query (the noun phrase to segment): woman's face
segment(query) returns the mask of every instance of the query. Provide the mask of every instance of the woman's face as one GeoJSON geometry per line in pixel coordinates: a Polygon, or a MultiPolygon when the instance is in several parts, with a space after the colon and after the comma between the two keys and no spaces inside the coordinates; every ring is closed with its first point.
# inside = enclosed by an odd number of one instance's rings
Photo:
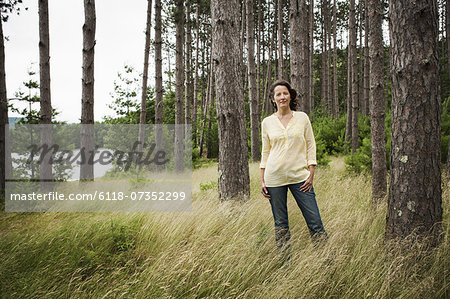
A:
{"type": "Polygon", "coordinates": [[[290,103],[290,95],[289,91],[287,87],[282,85],[279,85],[275,87],[274,92],[274,102],[276,103],[277,107],[278,110],[288,108],[290,103]]]}

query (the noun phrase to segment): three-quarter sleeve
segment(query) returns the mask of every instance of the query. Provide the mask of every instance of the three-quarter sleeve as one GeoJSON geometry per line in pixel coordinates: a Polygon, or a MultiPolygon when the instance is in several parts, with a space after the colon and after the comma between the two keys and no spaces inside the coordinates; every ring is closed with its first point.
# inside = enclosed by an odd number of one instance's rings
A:
{"type": "Polygon", "coordinates": [[[306,116],[305,135],[306,146],[306,150],[307,166],[313,165],[317,165],[316,156],[316,145],[311,123],[308,116],[306,116]]]}
{"type": "Polygon", "coordinates": [[[265,123],[265,121],[263,121],[261,126],[262,148],[262,152],[261,157],[260,168],[266,168],[266,165],[270,151],[271,147],[270,142],[268,135],[267,129],[265,123]]]}

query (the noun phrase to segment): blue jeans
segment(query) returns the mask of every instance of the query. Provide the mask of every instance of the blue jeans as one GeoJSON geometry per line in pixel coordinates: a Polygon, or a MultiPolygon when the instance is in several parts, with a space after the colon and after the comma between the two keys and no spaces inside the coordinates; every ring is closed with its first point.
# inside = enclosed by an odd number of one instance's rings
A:
{"type": "Polygon", "coordinates": [[[314,188],[307,192],[300,191],[300,187],[305,183],[303,182],[299,183],[276,187],[266,187],[271,197],[270,202],[274,219],[275,227],[275,238],[278,249],[281,249],[285,246],[289,246],[290,235],[289,228],[287,205],[287,190],[289,189],[293,195],[303,215],[309,230],[312,240],[314,241],[322,237],[326,238],[327,236],[325,229],[324,229],[315,197],[314,188]]]}

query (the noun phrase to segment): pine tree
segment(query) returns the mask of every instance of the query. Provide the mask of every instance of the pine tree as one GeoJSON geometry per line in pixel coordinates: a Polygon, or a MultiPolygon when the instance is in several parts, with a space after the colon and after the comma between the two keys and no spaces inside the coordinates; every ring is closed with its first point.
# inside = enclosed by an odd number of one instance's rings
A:
{"type": "Polygon", "coordinates": [[[390,61],[392,78],[392,126],[391,165],[389,189],[388,210],[386,225],[386,237],[390,239],[399,238],[403,239],[413,233],[425,238],[430,237],[429,244],[435,247],[439,242],[441,230],[442,214],[441,168],[440,161],[441,123],[441,110],[438,41],[438,22],[437,1],[429,0],[413,3],[407,0],[389,0],[390,61]]]}
{"type": "Polygon", "coordinates": [[[383,9],[382,0],[371,0],[367,2],[369,17],[369,32],[365,33],[369,35],[370,77],[370,108],[371,130],[372,164],[372,193],[373,203],[377,204],[385,197],[387,188],[386,183],[386,160],[385,137],[385,108],[384,85],[384,51],[383,44],[382,21],[383,9]]]}
{"type": "Polygon", "coordinates": [[[211,4],[213,49],[213,57],[216,80],[216,89],[217,103],[216,107],[219,132],[219,200],[238,199],[248,198],[250,194],[249,183],[249,174],[247,140],[244,102],[241,97],[243,93],[243,88],[241,74],[241,59],[239,55],[239,2],[235,0],[226,1],[212,0],[211,4]]]}
{"type": "MultiPolygon", "coordinates": [[[[85,149],[86,153],[94,150],[94,85],[94,54],[96,26],[95,0],[84,0],[85,22],[83,26],[83,49],[82,94],[82,107],[81,120],[80,143],[80,147],[85,149]]],[[[84,180],[88,181],[94,179],[94,173],[93,164],[89,163],[84,163],[80,165],[80,180],[84,180]]]]}

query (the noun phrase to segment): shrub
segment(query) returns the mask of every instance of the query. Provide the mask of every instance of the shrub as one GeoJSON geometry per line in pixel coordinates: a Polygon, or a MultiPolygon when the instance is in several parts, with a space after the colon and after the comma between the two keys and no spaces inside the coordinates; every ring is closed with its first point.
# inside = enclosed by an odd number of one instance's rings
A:
{"type": "Polygon", "coordinates": [[[357,149],[356,153],[350,155],[345,158],[346,168],[348,172],[358,173],[365,172],[371,172],[372,161],[371,154],[371,143],[370,138],[364,138],[361,146],[357,149]]]}
{"type": "MultiPolygon", "coordinates": [[[[329,155],[334,155],[348,152],[348,146],[345,141],[345,131],[346,117],[345,115],[337,119],[334,119],[330,116],[317,116],[313,119],[312,124],[313,130],[315,135],[316,143],[321,144],[325,153],[329,155]]],[[[319,149],[318,154],[319,156],[319,149]]]]}
{"type": "Polygon", "coordinates": [[[211,181],[208,183],[200,183],[200,189],[201,191],[205,191],[210,189],[214,189],[218,188],[218,182],[216,181],[211,181]]]}

